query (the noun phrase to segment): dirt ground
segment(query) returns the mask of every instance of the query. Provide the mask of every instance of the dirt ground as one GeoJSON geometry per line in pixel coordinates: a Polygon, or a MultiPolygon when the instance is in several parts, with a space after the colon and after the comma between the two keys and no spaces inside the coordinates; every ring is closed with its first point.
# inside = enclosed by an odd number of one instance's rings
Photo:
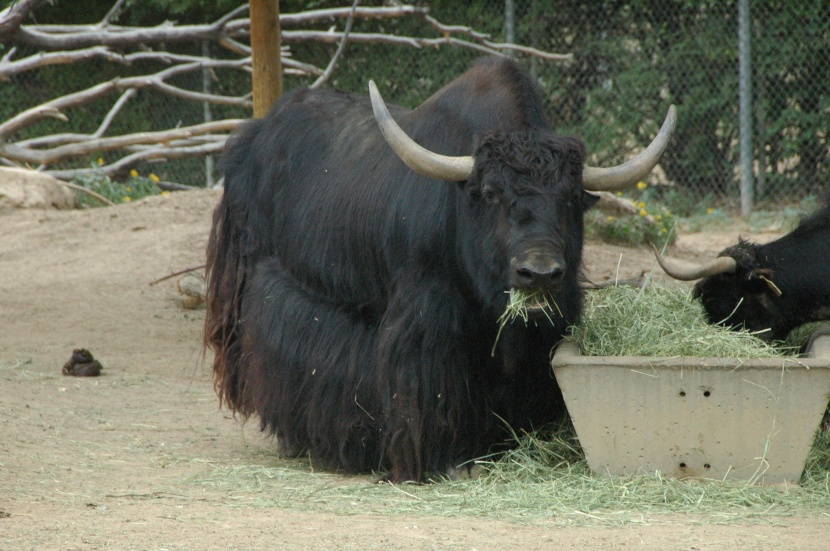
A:
{"type": "MultiPolygon", "coordinates": [[[[183,310],[179,304],[175,278],[150,287],[149,282],[180,269],[201,264],[212,211],[218,191],[173,193],[111,208],[82,211],[27,210],[0,215],[0,549],[174,549],[178,550],[259,549],[464,549],[702,550],[707,549],[812,550],[829,549],[830,516],[764,517],[729,525],[683,516],[638,519],[617,527],[568,525],[554,519],[529,525],[467,517],[451,519],[425,515],[389,515],[359,503],[349,503],[342,513],[289,503],[264,506],[226,488],[197,482],[219,471],[241,465],[275,465],[272,443],[258,436],[255,421],[244,426],[219,407],[200,348],[204,310],[183,310]],[[74,348],[88,348],[105,367],[98,378],[65,377],[60,371],[74,348]]],[[[594,279],[635,276],[652,265],[649,251],[591,243],[586,250],[587,269],[594,279]]],[[[672,254],[703,258],[735,239],[735,231],[716,234],[683,236],[672,254]]],[[[371,484],[367,478],[342,479],[343,484],[371,484]]]]}

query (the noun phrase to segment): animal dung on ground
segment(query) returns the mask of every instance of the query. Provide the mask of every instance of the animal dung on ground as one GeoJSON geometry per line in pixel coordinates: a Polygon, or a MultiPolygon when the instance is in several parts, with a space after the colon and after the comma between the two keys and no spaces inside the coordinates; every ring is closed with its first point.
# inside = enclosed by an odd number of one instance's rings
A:
{"type": "Polygon", "coordinates": [[[205,305],[205,300],[206,286],[204,274],[196,272],[190,272],[177,281],[177,285],[180,295],[181,306],[185,309],[196,309],[205,305]]]}
{"type": "Polygon", "coordinates": [[[103,368],[99,361],[94,359],[92,354],[86,349],[74,349],[70,360],[65,363],[62,369],[63,375],[70,376],[77,376],[86,377],[99,376],[103,368]]]}

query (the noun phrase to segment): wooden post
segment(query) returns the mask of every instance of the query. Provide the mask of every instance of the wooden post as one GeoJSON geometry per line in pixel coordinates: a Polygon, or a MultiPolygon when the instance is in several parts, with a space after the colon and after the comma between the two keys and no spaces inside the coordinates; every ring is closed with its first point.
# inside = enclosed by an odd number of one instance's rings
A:
{"type": "Polygon", "coordinates": [[[252,85],[254,109],[254,117],[259,118],[265,116],[282,93],[281,45],[279,15],[279,0],[249,0],[249,14],[251,23],[252,77],[252,85]]]}

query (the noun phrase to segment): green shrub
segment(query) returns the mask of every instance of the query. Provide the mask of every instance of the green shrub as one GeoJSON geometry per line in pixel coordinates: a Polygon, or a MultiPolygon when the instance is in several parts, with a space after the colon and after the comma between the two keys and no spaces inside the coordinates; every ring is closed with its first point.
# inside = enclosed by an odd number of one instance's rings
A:
{"type": "MultiPolygon", "coordinates": [[[[677,236],[674,230],[676,221],[673,213],[646,193],[637,199],[630,199],[637,212],[632,214],[616,215],[609,215],[596,209],[587,212],[585,219],[585,234],[587,239],[596,239],[613,244],[632,246],[646,245],[653,244],[660,248],[673,243],[677,236]]],[[[647,185],[641,182],[638,188],[642,190],[647,189],[647,185]]]]}
{"type": "MultiPolygon", "coordinates": [[[[74,183],[99,194],[116,204],[130,202],[148,196],[168,193],[160,190],[157,184],[159,177],[152,173],[147,176],[140,175],[136,170],[130,172],[130,178],[123,182],[114,181],[102,172],[95,172],[90,176],[75,178],[74,183]]],[[[77,208],[91,208],[105,206],[103,202],[91,195],[75,190],[77,208]]]]}

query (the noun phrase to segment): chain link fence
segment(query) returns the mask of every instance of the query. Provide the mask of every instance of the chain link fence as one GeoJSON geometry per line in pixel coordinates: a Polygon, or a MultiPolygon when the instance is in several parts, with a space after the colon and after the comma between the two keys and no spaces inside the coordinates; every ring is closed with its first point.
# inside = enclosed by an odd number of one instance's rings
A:
{"type": "Polygon", "coordinates": [[[508,2],[497,2],[515,13],[513,28],[506,26],[505,35],[515,34],[516,41],[546,49],[570,50],[575,60],[561,67],[546,67],[538,74],[550,100],[551,117],[559,119],[560,127],[581,134],[589,144],[612,156],[627,142],[645,143],[653,126],[643,123],[663,114],[669,102],[678,105],[678,127],[672,143],[661,163],[664,178],[656,177],[692,200],[711,198],[737,206],[743,193],[766,207],[823,193],[830,176],[830,157],[827,134],[830,129],[830,95],[826,87],[830,66],[830,4],[826,2],[776,2],[761,0],[596,2],[571,3],[539,0],[508,2]],[[743,49],[749,62],[742,75],[739,60],[743,49]],[[749,95],[744,112],[740,106],[741,87],[749,95]],[[741,1],[747,14],[741,43],[741,1]],[[740,151],[742,142],[749,146],[742,166],[740,151]],[[741,190],[741,176],[748,177],[748,189],[741,190]],[[614,137],[609,143],[602,135],[614,137]],[[741,129],[741,116],[747,125],[741,129]]]}
{"type": "MultiPolygon", "coordinates": [[[[739,206],[741,176],[739,2],[749,4],[748,48],[751,53],[751,70],[745,75],[751,87],[751,188],[756,206],[773,206],[822,194],[830,177],[828,134],[830,127],[830,2],[779,2],[770,0],[644,0],[632,1],[484,0],[469,2],[437,0],[416,3],[429,6],[430,15],[447,24],[465,25],[490,34],[493,42],[513,42],[551,52],[574,54],[570,61],[546,61],[519,54],[517,58],[540,84],[552,126],[560,133],[580,135],[589,147],[591,165],[623,162],[651,140],[671,103],[678,106],[677,134],[649,182],[662,194],[684,198],[690,205],[708,201],[727,207],[739,206]]],[[[349,44],[327,86],[366,94],[369,78],[377,81],[388,101],[413,107],[467,69],[482,54],[472,49],[450,46],[423,48],[382,43],[349,44]]],[[[189,103],[146,88],[113,126],[112,133],[168,128],[201,122],[207,118],[251,116],[239,108],[189,103]]],[[[5,118],[80,85],[66,75],[80,68],[69,69],[56,67],[19,75],[12,84],[0,83],[0,116],[5,118]]],[[[202,159],[172,160],[143,167],[167,180],[202,186],[219,178],[216,166],[202,159]]],[[[250,89],[250,82],[245,74],[231,72],[189,76],[189,81],[176,83],[185,88],[235,95],[250,89]]],[[[419,18],[357,21],[351,31],[432,37],[441,36],[419,18]]],[[[337,45],[310,41],[289,44],[293,58],[325,68],[337,45]]],[[[313,79],[286,75],[284,90],[310,84],[313,79]]],[[[94,127],[102,114],[93,112],[88,121],[73,118],[73,124],[94,127]]],[[[342,7],[352,3],[319,1],[309,8],[342,7]]],[[[82,70],[101,78],[101,61],[82,70]]],[[[53,121],[32,131],[67,128],[53,121]]],[[[361,6],[384,5],[383,0],[366,1],[361,6]]],[[[200,52],[204,44],[192,44],[189,49],[200,52]]],[[[112,66],[105,71],[130,70],[112,66]]],[[[345,21],[334,23],[341,30],[345,21]]],[[[325,31],[331,24],[317,26],[325,31]]]]}

